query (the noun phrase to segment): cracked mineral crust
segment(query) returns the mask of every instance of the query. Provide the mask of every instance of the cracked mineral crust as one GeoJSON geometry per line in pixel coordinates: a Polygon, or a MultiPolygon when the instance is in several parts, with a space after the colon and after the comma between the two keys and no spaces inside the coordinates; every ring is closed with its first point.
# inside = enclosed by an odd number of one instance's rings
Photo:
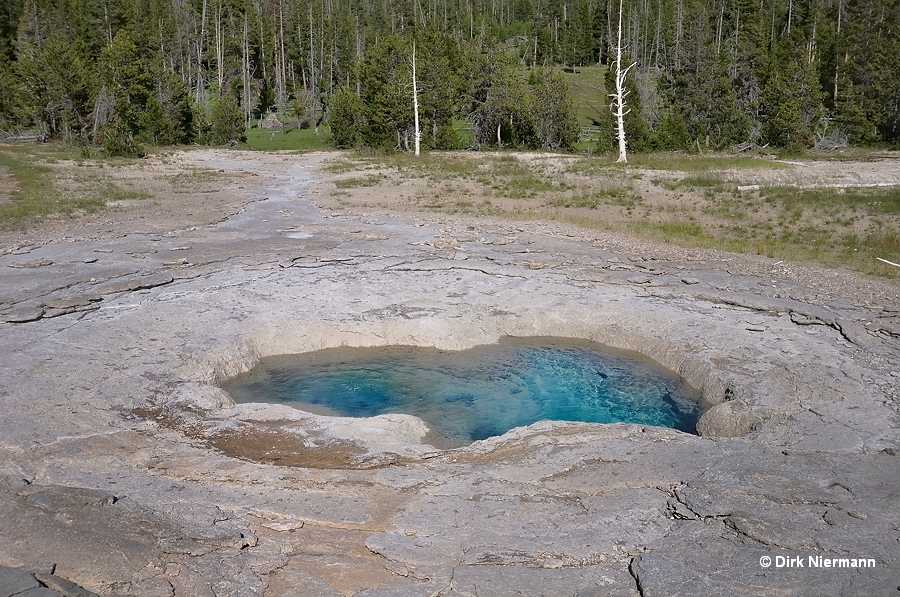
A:
{"type": "Polygon", "coordinates": [[[0,594],[160,596],[289,595],[616,595],[895,595],[900,581],[899,288],[891,281],[871,282],[883,303],[878,307],[785,279],[781,296],[733,263],[677,259],[651,249],[630,253],[601,233],[561,229],[563,225],[376,213],[322,208],[329,181],[317,170],[330,155],[266,155],[210,150],[185,153],[184,162],[227,172],[234,208],[202,222],[156,221],[153,231],[85,229],[64,241],[44,242],[0,254],[0,524],[0,594]],[[274,404],[235,404],[217,384],[249,369],[262,357],[340,346],[421,345],[454,350],[497,341],[502,336],[557,336],[589,339],[653,359],[698,389],[704,409],[696,435],[646,426],[542,422],[454,450],[438,450],[426,443],[427,426],[410,415],[391,415],[365,420],[321,416],[274,404]]]}

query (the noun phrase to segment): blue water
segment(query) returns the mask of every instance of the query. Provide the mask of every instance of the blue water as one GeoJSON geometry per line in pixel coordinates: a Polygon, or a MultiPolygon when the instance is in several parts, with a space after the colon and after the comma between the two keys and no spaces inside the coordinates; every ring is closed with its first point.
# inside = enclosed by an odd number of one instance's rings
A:
{"type": "Polygon", "coordinates": [[[648,363],[611,354],[599,345],[584,341],[548,338],[507,339],[498,344],[456,352],[414,347],[338,348],[303,354],[265,358],[252,372],[229,381],[223,386],[237,402],[267,402],[286,403],[317,414],[364,417],[388,413],[403,413],[418,416],[430,425],[433,433],[426,439],[438,447],[452,447],[504,433],[510,429],[543,420],[554,420],[602,423],[624,422],[669,427],[693,433],[700,413],[695,394],[672,375],[648,363]]]}

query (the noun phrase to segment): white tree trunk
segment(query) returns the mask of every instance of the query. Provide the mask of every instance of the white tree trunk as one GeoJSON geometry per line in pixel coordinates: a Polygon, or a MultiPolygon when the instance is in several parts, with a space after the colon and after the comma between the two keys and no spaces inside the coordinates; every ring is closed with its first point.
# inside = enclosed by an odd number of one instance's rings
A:
{"type": "Polygon", "coordinates": [[[217,71],[218,97],[222,97],[224,85],[224,32],[222,26],[222,9],[221,2],[218,2],[216,7],[215,16],[215,24],[216,30],[215,34],[216,52],[217,71]]]}
{"type": "Polygon", "coordinates": [[[249,129],[251,117],[250,96],[250,63],[249,40],[249,24],[247,16],[245,12],[244,21],[242,47],[242,71],[243,93],[243,105],[245,116],[245,126],[249,129]]]}
{"type": "Polygon", "coordinates": [[[319,119],[317,115],[319,98],[318,95],[318,86],[316,64],[315,45],[313,25],[313,19],[312,4],[310,4],[309,11],[309,38],[310,50],[309,54],[310,66],[310,110],[312,114],[312,119],[315,123],[315,133],[318,137],[319,131],[319,119]]]}
{"type": "Polygon", "coordinates": [[[416,47],[414,42],[412,52],[412,82],[413,92],[414,114],[415,133],[414,142],[414,150],[415,156],[420,156],[420,143],[421,135],[419,117],[419,106],[417,96],[416,62],[415,55],[416,51],[416,47]]]}
{"type": "Polygon", "coordinates": [[[624,125],[624,116],[629,112],[624,109],[626,104],[625,98],[628,93],[625,89],[624,84],[627,72],[635,65],[635,62],[623,70],[621,65],[622,53],[622,8],[623,2],[620,0],[619,7],[618,36],[617,46],[615,86],[616,90],[615,94],[611,94],[614,99],[616,104],[617,122],[617,135],[619,147],[619,156],[616,163],[627,163],[627,148],[624,125]]]}
{"type": "Polygon", "coordinates": [[[201,27],[200,34],[197,45],[197,79],[196,100],[198,104],[202,102],[204,98],[203,82],[202,73],[203,47],[206,31],[207,0],[203,0],[202,6],[201,23],[201,27]]]}
{"type": "MultiPolygon", "coordinates": [[[[839,67],[839,63],[838,56],[836,56],[833,96],[833,100],[837,103],[838,95],[839,67]]],[[[837,26],[836,33],[840,39],[843,5],[843,1],[839,0],[837,20],[837,26]]]]}
{"type": "MultiPolygon", "coordinates": [[[[279,71],[280,86],[279,109],[282,114],[282,119],[285,119],[286,105],[288,94],[286,87],[286,56],[284,44],[284,9],[283,2],[279,2],[279,37],[277,49],[280,53],[280,73],[279,71]]],[[[284,132],[284,120],[282,120],[282,132],[284,132]]]]}

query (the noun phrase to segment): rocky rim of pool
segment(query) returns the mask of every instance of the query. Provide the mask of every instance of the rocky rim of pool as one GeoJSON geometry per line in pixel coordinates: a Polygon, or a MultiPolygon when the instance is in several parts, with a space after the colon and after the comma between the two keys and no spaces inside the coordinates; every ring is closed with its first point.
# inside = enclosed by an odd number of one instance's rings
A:
{"type": "MultiPolygon", "coordinates": [[[[186,361],[208,366],[194,370],[195,380],[181,385],[165,400],[138,407],[138,413],[186,433],[241,459],[292,466],[370,468],[434,453],[434,447],[425,440],[430,428],[413,415],[391,414],[365,418],[318,415],[290,405],[262,401],[236,403],[219,383],[251,370],[264,357],[340,347],[370,347],[398,345],[442,348],[457,351],[497,342],[505,337],[555,337],[585,340],[648,359],[676,375],[698,391],[699,405],[706,411],[697,423],[698,434],[713,437],[742,437],[765,420],[766,408],[759,404],[765,397],[766,384],[752,384],[726,367],[696,358],[696,353],[679,346],[677,337],[661,333],[662,320],[650,318],[645,310],[627,314],[627,310],[609,310],[604,323],[599,313],[558,312],[550,319],[533,312],[524,318],[508,312],[488,318],[477,316],[448,318],[429,312],[424,317],[378,318],[362,324],[333,326],[281,319],[270,326],[281,331],[276,337],[243,337],[211,360],[209,354],[193,356],[186,361]]],[[[545,422],[551,426],[573,425],[565,422],[545,422]]]]}
{"type": "Polygon", "coordinates": [[[321,211],[303,157],[207,152],[192,157],[207,167],[253,171],[240,181],[250,202],[241,213],[218,224],[166,232],[53,243],[2,256],[3,300],[0,436],[0,579],[14,578],[11,569],[54,573],[103,595],[380,595],[568,594],[625,596],[682,595],[880,595],[896,590],[900,440],[898,436],[900,353],[891,302],[872,306],[830,296],[782,276],[729,272],[713,253],[703,264],[675,254],[639,255],[599,233],[534,222],[415,221],[411,218],[321,211]],[[284,405],[236,404],[218,385],[270,355],[303,353],[329,347],[407,345],[456,350],[494,342],[503,336],[580,338],[645,355],[698,389],[705,411],[696,435],[645,425],[542,422],[452,450],[436,450],[425,442],[423,424],[414,417],[393,414],[366,419],[315,416],[284,405]],[[763,557],[874,557],[877,567],[853,570],[765,568],[763,557]]]}

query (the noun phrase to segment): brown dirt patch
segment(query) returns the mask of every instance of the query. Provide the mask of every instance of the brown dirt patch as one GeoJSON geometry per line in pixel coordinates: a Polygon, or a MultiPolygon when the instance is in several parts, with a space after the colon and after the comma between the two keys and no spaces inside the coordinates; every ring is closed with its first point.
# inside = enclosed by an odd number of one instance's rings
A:
{"type": "Polygon", "coordinates": [[[288,422],[280,422],[248,424],[240,431],[222,431],[204,439],[207,443],[230,457],[266,464],[289,467],[298,467],[319,469],[366,470],[395,465],[399,463],[399,458],[373,462],[366,457],[366,452],[353,443],[332,441],[325,442],[320,446],[310,447],[309,442],[283,427],[288,422]]]}
{"type": "Polygon", "coordinates": [[[172,411],[156,407],[134,409],[134,414],[144,419],[153,421],[162,427],[182,433],[186,436],[220,451],[227,456],[247,461],[286,467],[350,470],[368,470],[403,464],[404,458],[394,454],[370,454],[353,442],[325,438],[315,432],[298,432],[293,429],[291,421],[240,422],[240,429],[211,429],[202,417],[198,419],[196,412],[172,411]]]}

